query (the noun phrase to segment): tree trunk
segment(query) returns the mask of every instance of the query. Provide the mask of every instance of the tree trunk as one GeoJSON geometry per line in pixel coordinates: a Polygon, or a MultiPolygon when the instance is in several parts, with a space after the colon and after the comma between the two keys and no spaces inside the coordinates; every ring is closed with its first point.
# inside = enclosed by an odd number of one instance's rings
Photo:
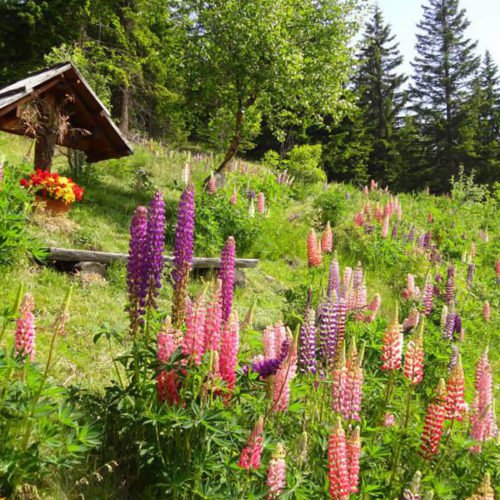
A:
{"type": "Polygon", "coordinates": [[[129,132],[130,118],[130,107],[131,101],[130,88],[126,85],[121,87],[122,100],[121,105],[121,112],[120,123],[119,127],[122,133],[126,136],[129,132]]]}
{"type": "Polygon", "coordinates": [[[59,124],[58,111],[53,96],[49,95],[39,101],[37,106],[40,117],[35,138],[35,142],[34,165],[36,169],[40,169],[50,171],[57,141],[57,137],[59,132],[59,124]]]}
{"type": "Polygon", "coordinates": [[[40,169],[50,171],[53,158],[55,152],[56,140],[56,133],[50,133],[50,130],[49,133],[41,135],[41,133],[36,139],[35,146],[35,150],[34,165],[36,169],[40,169]]]}

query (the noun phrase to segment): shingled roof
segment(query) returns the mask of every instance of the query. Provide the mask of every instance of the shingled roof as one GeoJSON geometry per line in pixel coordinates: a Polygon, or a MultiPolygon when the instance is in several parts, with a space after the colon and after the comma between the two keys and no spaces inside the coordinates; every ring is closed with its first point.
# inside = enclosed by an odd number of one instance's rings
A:
{"type": "Polygon", "coordinates": [[[71,105],[68,115],[71,128],[74,132],[66,134],[57,144],[84,151],[88,162],[95,162],[107,159],[120,157],[132,154],[132,148],[111,118],[109,112],[83,77],[71,63],[65,62],[37,72],[0,90],[0,130],[19,135],[31,135],[29,129],[21,118],[22,108],[35,98],[42,98],[49,95],[58,102],[69,98],[71,105]]]}

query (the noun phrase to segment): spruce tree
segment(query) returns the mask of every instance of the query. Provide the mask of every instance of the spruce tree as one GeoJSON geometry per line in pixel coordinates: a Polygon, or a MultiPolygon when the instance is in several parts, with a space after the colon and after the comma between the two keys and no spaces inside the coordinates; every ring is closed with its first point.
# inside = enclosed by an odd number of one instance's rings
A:
{"type": "Polygon", "coordinates": [[[417,27],[420,31],[417,35],[417,55],[412,65],[414,69],[413,83],[411,87],[413,105],[423,138],[423,154],[427,166],[432,172],[431,178],[427,179],[433,188],[441,191],[447,188],[450,177],[458,172],[459,164],[464,162],[468,154],[473,154],[468,143],[465,148],[459,139],[463,136],[467,118],[463,104],[470,96],[470,84],[479,65],[479,59],[474,53],[477,44],[466,37],[465,32],[470,23],[466,17],[465,10],[460,8],[458,0],[429,0],[428,5],[423,5],[423,18],[417,27]]]}
{"type": "Polygon", "coordinates": [[[407,78],[398,71],[403,59],[389,25],[385,23],[380,9],[376,7],[372,19],[367,23],[359,57],[360,62],[355,81],[358,103],[364,125],[366,138],[370,141],[370,152],[367,165],[369,174],[372,178],[385,182],[393,176],[393,172],[397,163],[397,152],[395,134],[399,115],[404,105],[405,95],[402,87],[407,78]]]}

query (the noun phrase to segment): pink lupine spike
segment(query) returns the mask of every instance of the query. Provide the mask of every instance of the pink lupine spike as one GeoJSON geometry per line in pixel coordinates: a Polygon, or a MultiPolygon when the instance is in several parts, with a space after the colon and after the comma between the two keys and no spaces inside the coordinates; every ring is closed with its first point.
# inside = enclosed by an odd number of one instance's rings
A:
{"type": "Polygon", "coordinates": [[[348,471],[350,490],[352,494],[358,493],[360,465],[361,442],[360,433],[360,427],[356,426],[351,432],[346,444],[346,451],[348,466],[348,471]]]}
{"type": "Polygon", "coordinates": [[[273,454],[269,464],[266,483],[269,489],[268,500],[274,500],[280,497],[286,486],[286,470],[285,451],[283,446],[281,443],[277,445],[276,450],[273,454]]]}
{"type": "Polygon", "coordinates": [[[175,370],[161,370],[156,378],[156,387],[158,400],[171,406],[179,404],[181,400],[179,393],[180,382],[178,375],[175,370]]]}
{"type": "Polygon", "coordinates": [[[236,188],[235,188],[230,198],[230,204],[232,205],[236,205],[238,201],[238,192],[236,188]]]}
{"type": "Polygon", "coordinates": [[[212,294],[208,303],[206,310],[204,333],[204,339],[205,351],[219,351],[222,323],[222,306],[221,281],[217,280],[213,288],[212,294]]]}
{"type": "Polygon", "coordinates": [[[344,396],[347,390],[347,368],[346,363],[345,342],[340,347],[337,358],[335,361],[332,372],[332,407],[335,413],[344,414],[344,396]]]}
{"type": "Polygon", "coordinates": [[[325,253],[331,253],[333,249],[333,238],[331,226],[329,221],[328,221],[322,234],[321,244],[322,252],[325,253]]]}
{"type": "Polygon", "coordinates": [[[355,225],[359,227],[363,226],[364,222],[365,222],[364,218],[363,213],[359,212],[360,213],[356,213],[354,217],[354,221],[355,225]]]}
{"type": "Polygon", "coordinates": [[[212,171],[210,175],[209,182],[208,180],[207,186],[207,190],[210,195],[214,195],[216,193],[217,189],[216,184],[216,180],[213,171],[212,171]]]}
{"type": "Polygon", "coordinates": [[[447,413],[445,417],[449,420],[455,420],[459,421],[463,420],[464,415],[467,410],[467,405],[465,401],[465,379],[460,354],[458,354],[457,362],[451,370],[447,385],[446,408],[447,413]]]}
{"type": "Polygon", "coordinates": [[[263,431],[264,421],[262,417],[259,417],[255,426],[251,433],[246,445],[243,449],[238,464],[238,466],[248,470],[251,469],[259,469],[261,465],[261,457],[263,446],[263,431]]]}
{"type": "Polygon", "coordinates": [[[403,322],[402,326],[403,332],[407,332],[417,327],[419,323],[420,319],[420,314],[417,308],[413,307],[410,311],[410,312],[408,316],[403,322]]]}
{"type": "Polygon", "coordinates": [[[356,315],[356,319],[363,321],[367,323],[372,323],[375,319],[380,308],[381,304],[381,296],[377,293],[367,307],[367,313],[360,312],[356,315]]]}
{"type": "Polygon", "coordinates": [[[352,285],[354,289],[358,289],[362,284],[363,280],[363,270],[362,265],[360,261],[359,260],[354,270],[353,276],[353,280],[352,285]]]}
{"type": "Polygon", "coordinates": [[[436,396],[428,406],[421,443],[421,453],[425,460],[430,460],[438,453],[446,414],[446,388],[444,380],[442,378],[439,383],[436,396]]]}
{"type": "Polygon", "coordinates": [[[348,298],[349,292],[351,288],[352,268],[348,267],[345,267],[344,269],[342,281],[342,287],[341,294],[344,299],[348,298]]]}
{"type": "Polygon", "coordinates": [[[259,192],[257,196],[257,211],[259,214],[263,214],[265,211],[265,196],[263,192],[259,192]]]}
{"type": "Polygon", "coordinates": [[[360,309],[364,309],[366,307],[367,303],[367,290],[366,283],[364,280],[360,287],[356,290],[355,295],[355,301],[354,308],[358,310],[360,309]]]}
{"type": "Polygon", "coordinates": [[[391,427],[395,425],[396,421],[394,414],[389,412],[386,412],[384,416],[384,420],[383,425],[385,427],[391,427]]]}
{"type": "Polygon", "coordinates": [[[363,376],[362,362],[364,353],[364,346],[360,353],[357,352],[355,341],[353,339],[346,362],[346,380],[344,393],[341,395],[342,399],[342,415],[347,420],[360,420],[362,394],[363,376]]]}
{"type": "Polygon", "coordinates": [[[320,267],[322,260],[321,255],[318,250],[318,243],[315,231],[311,229],[308,235],[307,242],[307,251],[308,267],[320,267]]]}
{"type": "Polygon", "coordinates": [[[221,337],[221,344],[219,358],[220,374],[223,381],[224,379],[230,391],[234,389],[236,378],[236,373],[237,357],[239,345],[239,326],[238,317],[236,311],[233,311],[228,321],[224,325],[221,337]]]}
{"type": "Polygon", "coordinates": [[[424,361],[423,334],[424,322],[422,319],[420,326],[413,339],[409,341],[406,352],[404,363],[404,375],[413,385],[418,384],[423,380],[424,368],[423,359],[424,361]]]}
{"type": "Polygon", "coordinates": [[[200,365],[204,351],[205,329],[205,313],[206,309],[205,298],[205,292],[203,292],[194,304],[188,298],[186,310],[186,330],[182,344],[182,353],[187,356],[191,357],[196,364],[200,365]]]}
{"type": "Polygon", "coordinates": [[[331,500],[348,500],[351,488],[349,473],[349,468],[345,435],[340,418],[338,418],[335,426],[330,436],[328,444],[328,466],[329,492],[331,500]]]}
{"type": "Polygon", "coordinates": [[[19,312],[19,317],[16,321],[15,344],[15,356],[24,359],[29,358],[30,362],[33,362],[35,358],[35,318],[33,313],[35,304],[32,294],[27,293],[22,300],[19,312]]]}
{"type": "Polygon", "coordinates": [[[384,334],[382,350],[382,359],[383,363],[382,368],[384,370],[397,370],[401,368],[401,362],[403,342],[403,336],[399,322],[398,315],[398,305],[396,302],[396,306],[393,320],[388,327],[384,334]]]}
{"type": "Polygon", "coordinates": [[[384,215],[382,223],[381,232],[381,236],[382,238],[386,238],[388,237],[389,229],[389,222],[390,220],[389,215],[384,215]]]}

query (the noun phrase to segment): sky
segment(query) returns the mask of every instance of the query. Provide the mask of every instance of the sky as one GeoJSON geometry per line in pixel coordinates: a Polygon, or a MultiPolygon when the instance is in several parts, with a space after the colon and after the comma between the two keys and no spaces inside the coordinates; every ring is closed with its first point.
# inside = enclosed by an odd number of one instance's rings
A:
{"type": "MultiPolygon", "coordinates": [[[[467,18],[471,23],[467,31],[468,38],[478,41],[477,51],[482,56],[486,50],[490,51],[496,62],[500,67],[500,0],[460,0],[460,6],[466,9],[467,18]]],[[[383,12],[385,21],[391,25],[392,31],[396,36],[399,43],[401,52],[404,56],[404,71],[408,74],[412,73],[410,62],[415,57],[416,25],[422,17],[422,3],[428,4],[428,0],[378,0],[378,4],[383,12]]]]}

